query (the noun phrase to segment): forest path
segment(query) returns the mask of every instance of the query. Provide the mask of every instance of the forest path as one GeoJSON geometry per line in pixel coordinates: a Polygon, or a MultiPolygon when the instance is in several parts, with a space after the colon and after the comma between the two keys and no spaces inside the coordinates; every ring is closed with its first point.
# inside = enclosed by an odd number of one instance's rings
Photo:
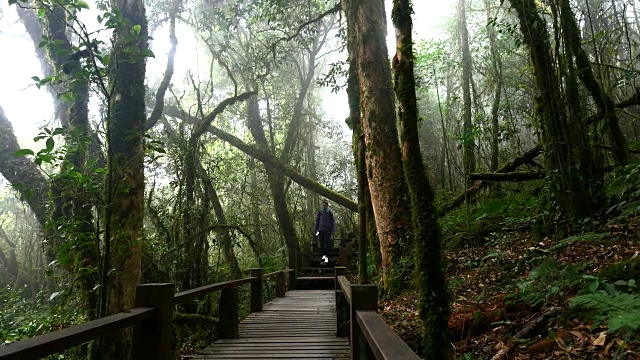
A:
{"type": "Polygon", "coordinates": [[[335,290],[294,290],[286,293],[285,298],[277,298],[264,305],[262,312],[252,313],[239,324],[239,339],[219,340],[193,357],[195,359],[350,359],[350,346],[347,337],[336,337],[336,319],[335,290]]]}

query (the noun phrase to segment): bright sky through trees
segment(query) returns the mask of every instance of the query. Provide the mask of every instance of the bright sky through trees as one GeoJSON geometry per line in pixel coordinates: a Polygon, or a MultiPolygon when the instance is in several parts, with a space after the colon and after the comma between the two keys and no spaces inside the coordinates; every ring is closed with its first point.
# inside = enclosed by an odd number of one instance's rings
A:
{"type": "MultiPolygon", "coordinates": [[[[4,54],[0,58],[0,78],[3,84],[0,88],[0,103],[9,119],[13,124],[16,135],[24,146],[30,146],[30,140],[38,133],[38,128],[46,125],[53,117],[53,106],[50,96],[45,89],[36,89],[32,76],[41,76],[39,63],[34,53],[33,43],[20,22],[13,5],[9,7],[6,0],[0,4],[0,48],[4,54]]],[[[417,0],[414,4],[414,24],[415,40],[438,37],[442,34],[439,28],[445,20],[455,14],[452,0],[431,1],[417,0]]],[[[205,52],[198,53],[196,40],[184,26],[182,30],[178,29],[179,46],[176,56],[176,71],[173,82],[177,84],[182,82],[187,72],[191,71],[196,75],[198,68],[208,68],[205,52]]],[[[154,40],[152,46],[156,59],[149,59],[147,70],[148,86],[155,88],[164,71],[166,63],[166,55],[169,49],[168,30],[164,28],[153,34],[154,40]]],[[[326,116],[341,124],[348,113],[346,93],[331,94],[327,88],[324,97],[326,116]]],[[[393,28],[389,19],[388,36],[389,53],[393,54],[395,44],[393,28]]],[[[389,17],[392,2],[388,1],[386,13],[389,17]]]]}

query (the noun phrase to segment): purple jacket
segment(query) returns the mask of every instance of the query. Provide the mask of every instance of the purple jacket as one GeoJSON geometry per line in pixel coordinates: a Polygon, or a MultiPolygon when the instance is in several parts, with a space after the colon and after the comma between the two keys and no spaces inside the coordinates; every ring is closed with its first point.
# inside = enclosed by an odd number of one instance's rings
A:
{"type": "Polygon", "coordinates": [[[326,211],[322,209],[318,211],[316,217],[315,228],[315,232],[322,231],[326,231],[335,232],[335,223],[333,214],[331,210],[327,207],[326,211]]]}

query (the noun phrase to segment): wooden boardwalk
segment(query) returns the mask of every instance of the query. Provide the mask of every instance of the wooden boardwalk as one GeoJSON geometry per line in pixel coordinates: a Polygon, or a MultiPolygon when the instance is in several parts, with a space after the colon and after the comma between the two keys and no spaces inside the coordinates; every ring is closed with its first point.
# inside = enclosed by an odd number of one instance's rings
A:
{"type": "Polygon", "coordinates": [[[253,313],[239,324],[239,338],[234,340],[219,340],[192,358],[200,359],[350,359],[350,346],[347,338],[336,338],[335,290],[296,290],[287,292],[285,298],[277,298],[265,305],[262,312],[253,313]]]}

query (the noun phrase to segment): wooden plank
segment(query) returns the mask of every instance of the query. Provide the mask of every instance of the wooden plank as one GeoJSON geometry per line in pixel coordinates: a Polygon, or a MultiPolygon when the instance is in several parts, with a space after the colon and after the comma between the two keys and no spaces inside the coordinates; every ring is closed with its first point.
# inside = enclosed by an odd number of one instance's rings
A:
{"type": "Polygon", "coordinates": [[[375,311],[357,311],[356,314],[357,321],[361,328],[362,332],[373,352],[378,360],[418,360],[420,359],[409,347],[380,317],[375,311]]]}
{"type": "Polygon", "coordinates": [[[347,280],[345,276],[338,276],[338,282],[343,293],[349,304],[353,303],[352,302],[352,294],[351,285],[349,281],[347,280]]]}
{"type": "Polygon", "coordinates": [[[239,324],[239,339],[219,340],[201,352],[193,359],[350,359],[350,347],[347,337],[336,338],[335,294],[333,290],[327,290],[307,291],[288,291],[284,296],[264,305],[262,312],[251,314],[239,324]]]}
{"type": "MultiPolygon", "coordinates": [[[[268,351],[274,348],[282,350],[293,349],[300,349],[301,345],[294,343],[278,343],[273,342],[269,343],[256,343],[234,344],[216,344],[216,345],[206,349],[203,351],[213,351],[233,349],[235,351],[239,351],[261,349],[268,351]]],[[[336,349],[343,350],[349,348],[349,343],[305,343],[304,348],[309,349],[336,349]]]]}
{"type": "Polygon", "coordinates": [[[319,360],[345,360],[350,359],[350,355],[344,355],[328,356],[321,354],[315,355],[317,354],[308,355],[310,354],[264,354],[258,358],[253,355],[226,355],[222,356],[218,355],[195,355],[192,357],[187,358],[190,359],[210,359],[221,360],[244,359],[296,359],[319,360]]]}
{"type": "MultiPolygon", "coordinates": [[[[307,337],[303,338],[295,337],[278,337],[276,342],[283,343],[307,343],[330,342],[344,342],[348,343],[348,339],[344,338],[315,336],[314,336],[312,337],[307,337]]],[[[219,344],[249,343],[262,343],[275,342],[275,339],[270,339],[266,338],[260,339],[242,338],[237,339],[221,339],[216,341],[212,346],[219,344]]]]}
{"type": "Polygon", "coordinates": [[[191,301],[208,294],[217,291],[238,286],[256,281],[259,278],[250,277],[242,279],[230,281],[207,285],[177,293],[174,296],[174,303],[179,304],[191,301]]]}

